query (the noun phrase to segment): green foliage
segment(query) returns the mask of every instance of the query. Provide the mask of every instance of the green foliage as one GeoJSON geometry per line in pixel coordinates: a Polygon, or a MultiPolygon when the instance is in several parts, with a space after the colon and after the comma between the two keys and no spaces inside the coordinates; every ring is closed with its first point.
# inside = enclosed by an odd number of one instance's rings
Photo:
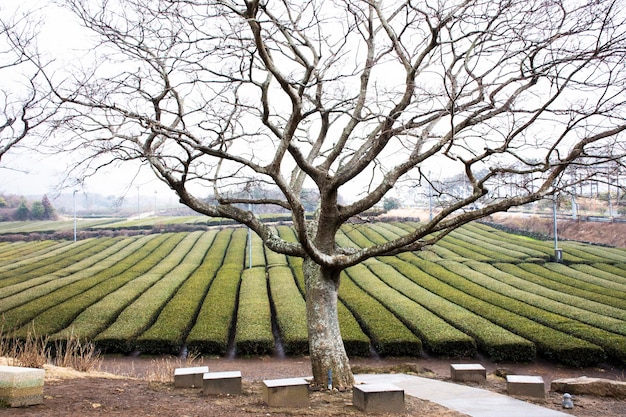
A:
{"type": "Polygon", "coordinates": [[[369,336],[374,349],[382,356],[412,356],[417,357],[422,354],[422,343],[399,319],[378,301],[364,291],[352,281],[347,273],[342,273],[342,280],[339,290],[339,298],[354,315],[361,326],[369,336]]]}
{"type": "Polygon", "coordinates": [[[240,280],[245,256],[246,238],[247,230],[240,228],[233,232],[231,242],[224,258],[224,262],[215,277],[204,300],[195,324],[186,340],[189,351],[207,354],[225,354],[228,346],[228,341],[236,305],[240,280]]]}
{"type": "Polygon", "coordinates": [[[437,355],[445,355],[451,357],[473,356],[476,352],[475,342],[472,338],[460,331],[409,298],[389,287],[368,270],[365,265],[361,264],[349,268],[347,272],[353,281],[392,312],[412,331],[420,338],[426,349],[437,355]]]}
{"type": "Polygon", "coordinates": [[[306,319],[306,304],[294,280],[293,273],[289,267],[284,267],[278,266],[269,269],[270,292],[276,313],[276,318],[282,341],[285,354],[294,355],[304,354],[308,352],[308,333],[306,319]]]}
{"type": "Polygon", "coordinates": [[[266,273],[265,268],[245,269],[242,275],[242,280],[239,298],[239,306],[237,314],[236,336],[235,340],[237,353],[247,355],[257,355],[272,354],[274,347],[274,339],[272,331],[270,302],[268,297],[266,273]]]}
{"type": "Polygon", "coordinates": [[[605,359],[605,352],[598,346],[542,324],[530,318],[520,315],[501,306],[496,305],[482,299],[483,289],[478,294],[466,293],[470,286],[458,284],[463,282],[463,278],[434,263],[425,262],[411,254],[404,254],[399,257],[408,260],[426,273],[419,280],[419,284],[431,291],[535,343],[538,351],[551,360],[574,366],[589,366],[600,362],[605,359]]]}
{"type": "Polygon", "coordinates": [[[164,307],[154,324],[136,340],[141,349],[157,354],[161,353],[178,354],[183,346],[185,339],[197,317],[200,307],[217,272],[222,265],[224,255],[229,245],[232,229],[225,229],[218,232],[206,232],[196,245],[207,251],[201,264],[184,283],[172,298],[164,307]]]}
{"type": "Polygon", "coordinates": [[[473,313],[468,310],[424,289],[405,277],[410,276],[419,282],[419,277],[424,274],[414,266],[397,258],[387,258],[384,264],[380,262],[368,262],[368,266],[380,279],[451,324],[474,338],[481,349],[489,355],[493,361],[529,361],[535,358],[535,347],[533,343],[473,313]]]}

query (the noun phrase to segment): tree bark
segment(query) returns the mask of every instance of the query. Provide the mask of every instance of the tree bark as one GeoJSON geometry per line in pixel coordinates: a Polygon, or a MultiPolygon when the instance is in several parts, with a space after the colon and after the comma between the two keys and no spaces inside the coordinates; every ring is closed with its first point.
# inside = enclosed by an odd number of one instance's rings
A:
{"type": "Polygon", "coordinates": [[[303,263],[303,272],[306,284],[306,303],[308,328],[309,350],[314,380],[313,387],[327,387],[329,371],[332,371],[332,387],[341,390],[352,387],[354,380],[340,332],[337,310],[337,306],[339,283],[339,272],[320,267],[307,257],[303,263]]]}

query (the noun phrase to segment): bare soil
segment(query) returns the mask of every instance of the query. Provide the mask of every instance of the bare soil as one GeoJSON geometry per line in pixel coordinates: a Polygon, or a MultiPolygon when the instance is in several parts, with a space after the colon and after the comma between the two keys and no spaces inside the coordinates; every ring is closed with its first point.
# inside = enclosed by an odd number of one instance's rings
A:
{"type": "MultiPolygon", "coordinates": [[[[304,377],[310,375],[310,363],[307,357],[282,359],[270,357],[237,359],[203,358],[190,363],[171,358],[105,357],[100,372],[81,373],[63,368],[47,367],[43,404],[24,408],[0,409],[0,416],[31,417],[99,416],[168,417],[214,416],[218,417],[253,416],[355,416],[363,414],[352,405],[352,393],[332,391],[312,392],[310,407],[306,409],[271,408],[262,403],[261,380],[288,377],[304,377]],[[193,366],[207,365],[211,371],[241,370],[244,377],[244,394],[240,396],[203,396],[200,389],[178,389],[173,387],[173,368],[181,366],[193,366]]],[[[506,394],[506,381],[501,375],[507,372],[542,376],[548,385],[554,378],[584,376],[625,380],[625,371],[607,365],[602,367],[583,369],[564,368],[539,360],[529,364],[498,364],[478,358],[461,361],[430,358],[418,358],[370,359],[360,358],[351,361],[355,373],[378,373],[401,372],[437,379],[449,380],[449,363],[480,362],[488,369],[488,380],[483,388],[506,394]]],[[[549,393],[546,399],[532,401],[543,406],[581,417],[626,417],[626,400],[622,399],[576,396],[574,410],[563,410],[561,406],[562,393],[549,393]]],[[[436,417],[463,417],[464,414],[453,411],[434,403],[406,396],[407,416],[436,417]]]]}

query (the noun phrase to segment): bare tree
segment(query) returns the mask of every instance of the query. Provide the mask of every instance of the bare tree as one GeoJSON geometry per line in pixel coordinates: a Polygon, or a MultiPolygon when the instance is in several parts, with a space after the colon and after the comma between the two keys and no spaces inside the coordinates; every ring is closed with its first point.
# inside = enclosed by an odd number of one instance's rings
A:
{"type": "Polygon", "coordinates": [[[0,160],[10,149],[19,145],[28,136],[33,136],[35,131],[55,112],[50,104],[50,90],[42,76],[41,70],[46,67],[39,59],[39,55],[35,43],[37,23],[31,14],[18,15],[7,17],[0,16],[0,160]]]}
{"type": "Polygon", "coordinates": [[[231,218],[252,228],[272,251],[304,258],[309,345],[315,383],[322,384],[330,368],[337,388],[351,386],[353,379],[340,334],[336,306],[341,270],[372,257],[418,250],[434,243],[459,226],[498,211],[535,201],[570,187],[575,169],[623,157],[626,106],[626,22],[617,0],[440,0],[396,1],[124,0],[94,1],[66,0],[66,4],[100,40],[95,50],[97,66],[76,83],[59,86],[57,93],[69,110],[65,120],[82,146],[93,151],[84,163],[92,169],[111,162],[138,159],[149,164],[157,176],[179,196],[180,201],[201,214],[231,218]],[[388,191],[405,181],[433,181],[427,174],[443,166],[447,172],[462,173],[464,186],[448,190],[443,205],[433,219],[394,241],[361,249],[339,248],[334,237],[343,223],[382,201],[388,191]],[[246,205],[272,204],[290,211],[297,236],[296,243],[284,241],[246,205]],[[280,188],[281,198],[251,198],[231,190],[265,182],[280,188]],[[306,218],[301,194],[306,187],[319,191],[319,206],[312,220],[306,218]],[[491,199],[490,189],[515,186],[515,193],[491,199]],[[341,204],[338,196],[351,193],[351,203],[341,204]],[[214,204],[205,203],[208,195],[215,197],[214,204]]]}

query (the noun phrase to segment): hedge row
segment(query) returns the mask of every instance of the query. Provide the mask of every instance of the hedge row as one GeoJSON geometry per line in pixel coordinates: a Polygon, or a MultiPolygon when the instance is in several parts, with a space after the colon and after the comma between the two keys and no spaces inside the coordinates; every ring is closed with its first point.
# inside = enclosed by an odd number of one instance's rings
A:
{"type": "Polygon", "coordinates": [[[353,314],[360,325],[370,337],[372,346],[376,352],[382,356],[420,356],[422,352],[422,343],[399,319],[378,301],[360,288],[351,280],[349,272],[344,272],[342,276],[342,280],[339,290],[339,298],[353,314]]]}
{"type": "Polygon", "coordinates": [[[3,308],[10,308],[19,305],[20,301],[28,300],[32,291],[37,294],[41,295],[45,293],[46,288],[49,290],[54,289],[73,281],[78,277],[83,277],[94,274],[103,269],[101,264],[107,261],[108,257],[115,255],[133,241],[125,239],[117,242],[101,251],[67,267],[49,274],[39,276],[2,288],[3,308]],[[11,298],[8,297],[21,293],[21,294],[11,298]]]}
{"type": "Polygon", "coordinates": [[[347,271],[353,281],[365,291],[375,298],[391,311],[411,330],[419,337],[426,349],[435,354],[456,357],[473,356],[476,352],[476,347],[474,339],[449,324],[428,310],[384,283],[363,264],[351,267],[347,271]]]}
{"type": "Polygon", "coordinates": [[[198,314],[203,301],[216,274],[223,263],[224,256],[231,239],[232,229],[224,229],[218,232],[206,232],[197,245],[206,249],[202,263],[183,284],[172,298],[164,307],[154,324],[137,339],[138,349],[157,354],[164,353],[179,354],[184,344],[185,338],[191,329],[198,314]]]}
{"type": "Polygon", "coordinates": [[[589,275],[605,280],[610,288],[619,290],[626,293],[626,277],[613,272],[618,272],[619,268],[615,268],[612,273],[606,270],[597,269],[595,265],[583,264],[577,264],[575,265],[570,265],[570,267],[576,270],[589,275]]]}
{"type": "Polygon", "coordinates": [[[624,276],[626,272],[626,265],[621,263],[613,264],[612,265],[605,263],[595,263],[591,266],[596,269],[620,277],[621,280],[626,280],[624,276]]]}
{"type": "Polygon", "coordinates": [[[187,339],[187,346],[190,351],[208,354],[217,354],[222,355],[226,353],[238,296],[239,287],[245,254],[247,229],[240,228],[233,231],[230,244],[224,258],[224,262],[213,281],[197,317],[196,323],[191,330],[187,339]]]}
{"type": "Polygon", "coordinates": [[[463,228],[453,232],[449,236],[456,239],[457,244],[462,245],[463,247],[472,249],[494,260],[498,260],[502,262],[517,262],[517,261],[529,258],[528,254],[519,250],[507,248],[505,244],[501,244],[501,242],[494,242],[483,236],[475,237],[468,231],[463,228]]]}
{"type": "Polygon", "coordinates": [[[560,292],[577,296],[621,309],[626,309],[626,300],[618,298],[613,296],[613,292],[606,289],[606,288],[584,282],[580,282],[567,276],[551,271],[543,266],[534,264],[527,264],[523,263],[518,265],[504,264],[495,264],[498,268],[530,282],[534,282],[545,287],[554,289],[560,292]]]}
{"type": "Polygon", "coordinates": [[[201,263],[207,246],[195,245],[202,232],[194,232],[189,234],[165,255],[158,265],[140,276],[120,290],[120,298],[130,298],[134,293],[136,298],[120,314],[114,323],[96,337],[96,342],[102,346],[125,346],[124,351],[144,350],[149,352],[152,347],[148,342],[139,347],[135,339],[152,324],[165,304],[169,301],[176,291],[201,263]]]}
{"type": "Polygon", "coordinates": [[[246,355],[260,355],[271,354],[275,348],[273,335],[270,303],[267,288],[266,268],[252,268],[243,271],[238,307],[235,339],[236,353],[246,355]]]}
{"type": "Polygon", "coordinates": [[[476,341],[479,348],[486,353],[493,361],[529,361],[534,359],[536,354],[535,347],[533,343],[473,313],[466,309],[424,289],[406,277],[411,276],[418,280],[423,273],[413,266],[396,258],[386,258],[385,263],[377,262],[371,262],[367,265],[380,279],[443,319],[458,329],[473,337],[476,341]]]}
{"type": "Polygon", "coordinates": [[[276,318],[285,354],[292,355],[304,354],[308,352],[308,338],[306,304],[295,282],[291,268],[282,266],[277,266],[269,269],[270,292],[276,313],[276,318]]]}
{"type": "Polygon", "coordinates": [[[473,239],[474,244],[480,245],[484,242],[495,246],[495,250],[504,250],[509,254],[518,260],[529,259],[539,259],[548,260],[549,256],[553,255],[553,250],[550,254],[548,251],[541,251],[524,244],[524,240],[520,239],[512,239],[510,234],[505,236],[496,233],[498,230],[478,223],[470,223],[459,229],[459,234],[473,239]]]}
{"type": "Polygon", "coordinates": [[[97,267],[79,272],[66,277],[47,282],[34,288],[29,289],[3,300],[3,306],[17,304],[18,306],[5,312],[6,323],[8,328],[15,328],[27,323],[40,313],[68,299],[85,291],[104,280],[117,275],[128,269],[141,259],[144,255],[136,253],[139,248],[145,244],[155,246],[168,237],[162,236],[135,242],[116,254],[97,264],[97,267]]]}
{"type": "MultiPolygon", "coordinates": [[[[129,286],[126,284],[134,279],[134,274],[123,273],[115,275],[109,275],[109,271],[104,271],[101,275],[102,279],[98,284],[79,294],[70,298],[38,315],[34,320],[35,328],[38,329],[40,334],[52,334],[72,325],[72,321],[90,306],[97,303],[109,294],[124,286],[129,286]]],[[[167,249],[173,249],[178,242],[178,239],[169,239],[153,253],[159,258],[167,254],[167,249]]],[[[69,333],[77,337],[83,336],[69,328],[69,333]]],[[[25,325],[22,331],[28,331],[29,326],[25,325]]],[[[157,261],[160,267],[163,262],[157,261]]]]}
{"type": "MultiPolygon", "coordinates": [[[[528,304],[526,298],[519,294],[519,298],[502,295],[472,281],[485,277],[462,264],[447,262],[441,262],[445,267],[458,276],[462,276],[463,280],[455,280],[455,286],[470,294],[524,316],[550,327],[600,346],[613,358],[626,364],[626,339],[623,335],[613,332],[619,330],[624,332],[624,323],[618,319],[605,318],[607,322],[615,327],[614,331],[608,331],[569,317],[565,313],[573,314],[572,309],[552,301],[551,310],[562,308],[561,314],[550,311],[528,304]]],[[[587,316],[591,317],[591,313],[587,312],[587,316]]],[[[491,285],[495,286],[493,280],[491,285]]]]}
{"type": "Polygon", "coordinates": [[[0,287],[5,287],[47,274],[51,274],[62,269],[72,265],[85,258],[98,253],[116,242],[110,239],[89,239],[68,247],[62,248],[68,250],[55,250],[47,253],[50,255],[29,261],[15,262],[11,268],[6,267],[0,273],[0,287]]]}
{"type": "Polygon", "coordinates": [[[510,297],[504,296],[472,282],[460,274],[471,275],[468,270],[457,263],[453,264],[444,260],[445,267],[454,274],[445,276],[445,281],[466,293],[535,321],[546,326],[602,347],[614,358],[626,363],[626,345],[624,337],[583,323],[560,314],[553,313],[530,305],[522,301],[510,297]]]}
{"type": "MultiPolygon", "coordinates": [[[[483,285],[502,294],[511,296],[538,307],[560,313],[571,313],[566,315],[599,327],[609,324],[613,319],[626,320],[626,310],[617,308],[581,297],[562,292],[556,291],[501,270],[497,266],[502,264],[493,265],[471,262],[467,262],[467,266],[489,278],[485,281],[483,285]]],[[[621,323],[613,323],[618,325],[621,323]]]]}
{"type": "Polygon", "coordinates": [[[51,240],[42,240],[44,241],[32,242],[24,242],[26,241],[12,243],[6,242],[0,242],[0,271],[6,266],[15,264],[18,259],[33,259],[45,253],[63,246],[71,244],[68,242],[58,242],[51,240]]]}
{"type": "Polygon", "coordinates": [[[597,294],[605,295],[616,299],[616,303],[610,303],[616,307],[621,308],[626,300],[626,294],[616,288],[607,288],[606,281],[575,270],[564,265],[550,263],[542,266],[529,264],[520,264],[519,266],[525,270],[534,274],[538,274],[546,278],[559,282],[571,285],[584,290],[597,294]]]}
{"type": "Polygon", "coordinates": [[[552,360],[574,366],[588,366],[599,363],[605,358],[604,351],[598,346],[554,329],[473,296],[446,283],[448,280],[461,278],[437,264],[426,262],[411,254],[403,254],[398,257],[410,262],[423,271],[425,275],[420,276],[418,284],[431,291],[535,343],[539,353],[552,360]]]}

